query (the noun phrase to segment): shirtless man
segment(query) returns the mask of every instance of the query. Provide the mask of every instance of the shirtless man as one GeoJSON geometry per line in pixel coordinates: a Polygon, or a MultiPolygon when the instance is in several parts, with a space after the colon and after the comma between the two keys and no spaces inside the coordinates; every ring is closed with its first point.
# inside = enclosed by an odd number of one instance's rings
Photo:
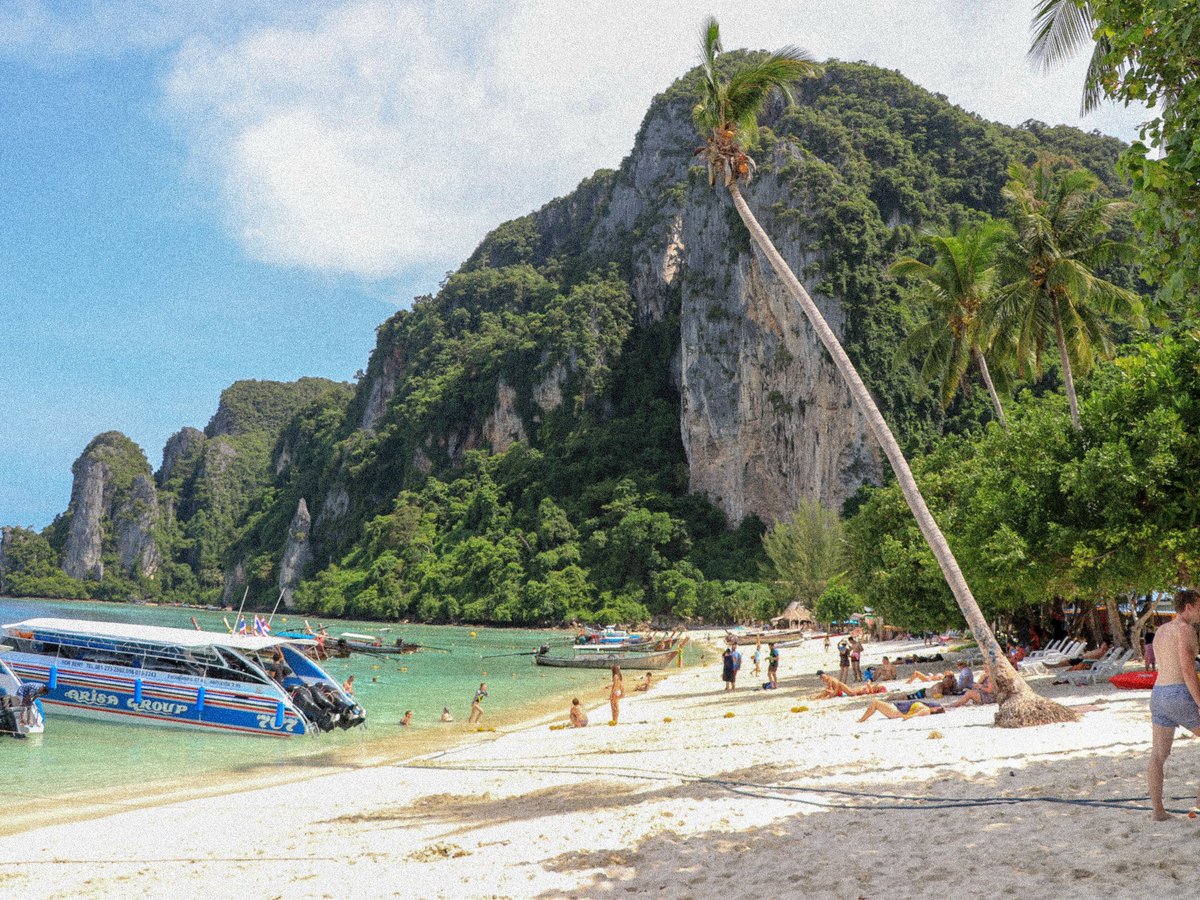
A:
{"type": "MultiPolygon", "coordinates": [[[[1175,618],[1157,630],[1153,646],[1158,666],[1158,677],[1151,693],[1150,705],[1153,741],[1148,770],[1149,791],[1155,822],[1170,818],[1163,805],[1164,764],[1170,753],[1176,728],[1183,727],[1200,736],[1200,688],[1195,669],[1195,658],[1197,654],[1197,639],[1193,626],[1200,622],[1200,594],[1190,589],[1181,589],[1175,597],[1175,618]]],[[[1200,795],[1196,803],[1200,807],[1200,795]]]]}

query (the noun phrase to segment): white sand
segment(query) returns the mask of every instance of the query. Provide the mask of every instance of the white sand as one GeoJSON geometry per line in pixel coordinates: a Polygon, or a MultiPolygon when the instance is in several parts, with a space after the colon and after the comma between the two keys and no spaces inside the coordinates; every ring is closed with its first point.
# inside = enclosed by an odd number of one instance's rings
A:
{"type": "MultiPolygon", "coordinates": [[[[705,667],[668,674],[649,694],[629,694],[618,725],[551,731],[545,722],[508,733],[479,734],[465,746],[407,765],[384,765],[321,775],[301,783],[196,799],[28,831],[0,839],[0,897],[435,897],[624,896],[644,893],[668,897],[992,897],[1193,896],[1191,855],[1200,819],[1153,824],[1144,810],[1032,801],[936,809],[935,804],[972,798],[1096,800],[1144,796],[1149,727],[1145,692],[1036,685],[1072,704],[1101,703],[1078,723],[1010,731],[992,727],[993,708],[968,708],[933,717],[855,724],[866,700],[805,701],[814,670],[837,659],[815,646],[784,651],[780,690],[763,692],[750,674],[749,647],[740,690],[724,695],[715,651],[705,667]],[[881,792],[913,799],[878,799],[881,792]]],[[[1166,777],[1169,807],[1188,808],[1195,790],[1196,740],[1178,740],[1166,777]]],[[[587,702],[593,723],[608,721],[598,682],[587,702]]],[[[901,647],[869,644],[865,664],[901,647]]]]}

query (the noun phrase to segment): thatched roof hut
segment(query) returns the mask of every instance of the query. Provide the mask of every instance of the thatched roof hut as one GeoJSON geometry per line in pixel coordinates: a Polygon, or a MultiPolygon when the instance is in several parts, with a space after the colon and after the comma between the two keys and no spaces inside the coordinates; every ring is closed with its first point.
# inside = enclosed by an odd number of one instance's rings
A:
{"type": "Polygon", "coordinates": [[[811,611],[800,605],[798,601],[792,601],[780,615],[769,620],[773,627],[799,627],[816,623],[815,617],[811,611]]]}

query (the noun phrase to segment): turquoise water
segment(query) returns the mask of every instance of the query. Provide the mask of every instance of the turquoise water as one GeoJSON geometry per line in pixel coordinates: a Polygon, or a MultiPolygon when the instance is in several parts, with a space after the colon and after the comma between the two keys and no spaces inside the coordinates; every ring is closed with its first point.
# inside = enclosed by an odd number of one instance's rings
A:
{"type": "MultiPolygon", "coordinates": [[[[283,740],[81,720],[49,712],[45,735],[25,741],[1,740],[0,792],[7,801],[0,832],[68,818],[86,809],[145,802],[147,798],[201,793],[249,781],[259,783],[290,779],[317,768],[361,765],[385,759],[405,758],[456,742],[472,731],[465,725],[473,695],[481,680],[488,682],[484,726],[504,728],[541,711],[566,711],[565,697],[577,693],[587,705],[600,702],[607,672],[536,667],[529,656],[499,656],[530,651],[543,643],[566,645],[572,636],[565,632],[434,626],[383,626],[378,623],[339,621],[326,623],[333,637],[344,631],[381,635],[387,643],[402,635],[407,641],[449,649],[382,658],[357,655],[321,663],[339,683],[354,673],[356,697],[368,713],[367,728],[283,740]],[[450,707],[456,723],[439,722],[442,706],[450,707]],[[405,710],[413,710],[413,724],[406,728],[398,724],[405,710]]],[[[38,616],[54,616],[192,628],[192,615],[204,630],[225,630],[224,617],[233,622],[234,614],[189,609],[89,602],[0,599],[0,624],[38,616]]],[[[273,629],[303,628],[303,618],[275,616],[273,629]]]]}

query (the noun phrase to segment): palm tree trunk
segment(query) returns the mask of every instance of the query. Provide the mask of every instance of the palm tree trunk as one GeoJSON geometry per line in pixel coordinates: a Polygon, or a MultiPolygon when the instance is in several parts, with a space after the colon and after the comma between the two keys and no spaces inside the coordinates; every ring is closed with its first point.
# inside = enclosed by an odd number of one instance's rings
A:
{"type": "Polygon", "coordinates": [[[997,725],[1012,727],[1077,720],[1076,714],[1064,707],[1040,697],[1020,678],[999,646],[968,586],[953,554],[924,500],[899,445],[833,331],[749,208],[735,181],[728,185],[734,205],[756,244],[794,299],[798,302],[844,379],[856,404],[890,463],[906,500],[981,650],[995,685],[1000,707],[995,720],[997,725]]]}
{"type": "Polygon", "coordinates": [[[994,385],[984,356],[978,347],[972,347],[972,352],[994,407],[997,419],[1003,428],[1007,429],[1007,423],[1000,399],[994,385]]]}
{"type": "Polygon", "coordinates": [[[1073,375],[1067,351],[1064,333],[1060,317],[1055,317],[1056,338],[1064,380],[1064,387],[1068,400],[1073,429],[1079,434],[1082,430],[1078,407],[1078,402],[1073,379],[1073,375]]]}

